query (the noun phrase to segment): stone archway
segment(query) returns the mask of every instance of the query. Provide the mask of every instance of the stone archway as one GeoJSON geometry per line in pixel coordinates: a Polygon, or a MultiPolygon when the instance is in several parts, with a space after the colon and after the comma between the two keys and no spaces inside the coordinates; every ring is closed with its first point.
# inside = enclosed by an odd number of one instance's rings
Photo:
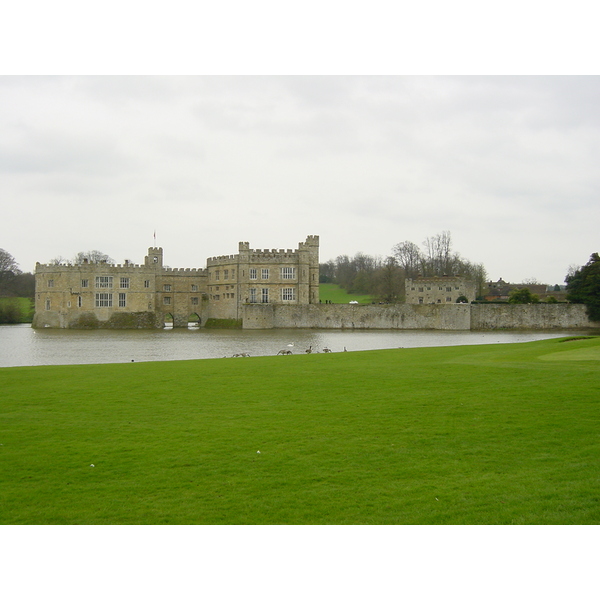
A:
{"type": "Polygon", "coordinates": [[[200,316],[197,312],[192,312],[188,317],[188,329],[195,329],[201,327],[202,321],[202,320],[200,316]]]}

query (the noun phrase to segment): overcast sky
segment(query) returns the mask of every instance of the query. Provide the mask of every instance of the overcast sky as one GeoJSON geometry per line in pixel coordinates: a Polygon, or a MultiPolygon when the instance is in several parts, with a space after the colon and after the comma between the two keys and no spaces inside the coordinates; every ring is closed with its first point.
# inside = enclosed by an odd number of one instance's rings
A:
{"type": "Polygon", "coordinates": [[[78,251],[98,249],[121,263],[125,258],[140,263],[154,240],[164,248],[165,263],[172,267],[203,267],[208,256],[237,253],[238,241],[249,241],[251,248],[294,248],[311,233],[321,236],[320,262],[359,252],[386,257],[395,244],[409,239],[420,246],[426,237],[450,230],[455,251],[470,261],[483,263],[491,279],[518,282],[531,277],[549,284],[562,283],[569,266],[585,264],[592,252],[600,251],[600,77],[518,77],[314,76],[74,77],[0,76],[0,246],[12,254],[25,272],[58,256],[72,258],[78,251]]]}

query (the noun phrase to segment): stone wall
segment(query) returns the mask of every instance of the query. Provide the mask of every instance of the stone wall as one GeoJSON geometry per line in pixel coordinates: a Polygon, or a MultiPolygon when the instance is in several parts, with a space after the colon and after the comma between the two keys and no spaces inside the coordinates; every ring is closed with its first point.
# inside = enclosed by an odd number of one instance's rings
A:
{"type": "Polygon", "coordinates": [[[600,328],[600,323],[591,322],[587,316],[585,306],[581,304],[552,304],[540,303],[527,305],[511,304],[479,304],[471,305],[471,329],[487,330],[492,329],[575,329],[600,328]]]}
{"type": "Polygon", "coordinates": [[[243,306],[243,328],[248,329],[300,328],[345,329],[419,329],[423,330],[518,329],[579,329],[600,328],[600,323],[589,322],[584,305],[564,304],[506,305],[468,305],[464,304],[444,305],[343,305],[339,304],[301,305],[294,306],[249,304],[243,306]]]}
{"type": "Polygon", "coordinates": [[[245,305],[243,319],[244,329],[294,328],[353,329],[422,329],[445,330],[465,330],[470,328],[470,305],[455,304],[451,305],[361,305],[321,304],[288,306],[278,305],[245,305]]]}

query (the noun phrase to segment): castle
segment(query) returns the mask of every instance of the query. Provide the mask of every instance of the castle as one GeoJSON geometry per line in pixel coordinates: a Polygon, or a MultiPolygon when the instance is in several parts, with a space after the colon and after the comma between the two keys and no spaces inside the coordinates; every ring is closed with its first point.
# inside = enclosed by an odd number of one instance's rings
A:
{"type": "Polygon", "coordinates": [[[474,282],[463,277],[445,276],[439,277],[421,277],[414,279],[406,279],[405,286],[405,302],[408,304],[436,304],[455,303],[462,299],[469,303],[475,300],[476,296],[476,287],[474,282]]]}
{"type": "Polygon", "coordinates": [[[163,267],[163,248],[149,248],[143,264],[116,264],[83,262],[75,265],[60,265],[36,264],[35,275],[36,288],[33,327],[72,328],[162,328],[167,321],[172,321],[174,327],[187,327],[189,321],[197,321],[201,327],[210,319],[242,320],[245,306],[254,304],[269,305],[306,305],[319,303],[319,236],[309,236],[294,250],[261,250],[251,249],[248,242],[240,242],[238,254],[208,258],[205,269],[180,269],[163,267]]]}

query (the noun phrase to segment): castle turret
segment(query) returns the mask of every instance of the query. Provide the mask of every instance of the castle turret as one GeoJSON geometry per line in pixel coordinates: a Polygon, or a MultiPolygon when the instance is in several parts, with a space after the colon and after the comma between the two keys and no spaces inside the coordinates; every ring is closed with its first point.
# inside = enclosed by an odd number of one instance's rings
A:
{"type": "Polygon", "coordinates": [[[299,244],[300,265],[300,293],[301,303],[319,304],[319,236],[315,235],[308,235],[305,242],[299,244]]]}
{"type": "Polygon", "coordinates": [[[154,266],[162,268],[163,264],[163,248],[156,248],[152,247],[148,249],[148,253],[145,259],[145,266],[154,266]]]}

